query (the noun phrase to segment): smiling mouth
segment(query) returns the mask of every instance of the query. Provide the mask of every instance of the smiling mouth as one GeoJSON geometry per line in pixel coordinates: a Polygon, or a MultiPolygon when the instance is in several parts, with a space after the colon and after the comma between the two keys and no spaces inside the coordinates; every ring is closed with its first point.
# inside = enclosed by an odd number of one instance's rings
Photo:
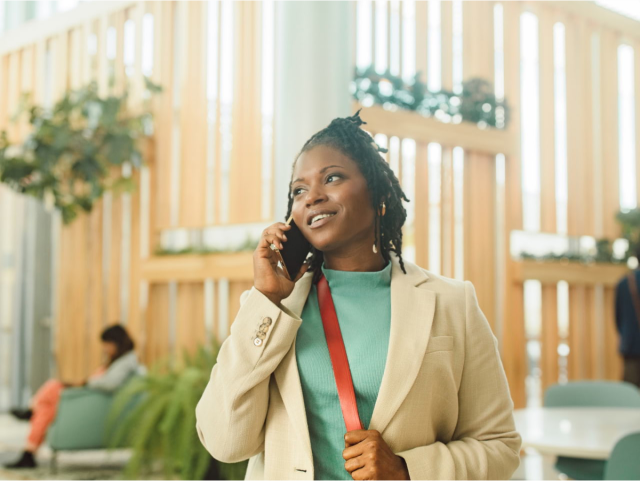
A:
{"type": "Polygon", "coordinates": [[[320,227],[324,225],[337,215],[338,214],[334,214],[327,217],[324,217],[312,223],[308,226],[312,229],[320,227]]]}

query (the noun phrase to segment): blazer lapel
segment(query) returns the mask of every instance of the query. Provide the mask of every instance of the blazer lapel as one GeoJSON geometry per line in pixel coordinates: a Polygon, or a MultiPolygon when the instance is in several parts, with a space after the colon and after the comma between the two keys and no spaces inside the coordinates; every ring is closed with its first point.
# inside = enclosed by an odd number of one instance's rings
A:
{"type": "MultiPolygon", "coordinates": [[[[275,377],[284,405],[297,433],[299,441],[307,454],[309,462],[313,463],[312,453],[305,409],[304,401],[295,353],[295,338],[294,343],[274,372],[275,377]]],[[[297,281],[293,291],[290,296],[283,300],[282,304],[294,314],[300,317],[310,290],[311,289],[313,273],[307,272],[297,281]]]]}
{"type": "Polygon", "coordinates": [[[405,261],[406,275],[402,270],[397,257],[392,254],[391,293],[391,320],[388,353],[380,389],[368,429],[377,430],[382,434],[409,392],[416,379],[426,351],[435,312],[436,298],[435,292],[420,286],[428,279],[428,275],[416,265],[405,261]]]}

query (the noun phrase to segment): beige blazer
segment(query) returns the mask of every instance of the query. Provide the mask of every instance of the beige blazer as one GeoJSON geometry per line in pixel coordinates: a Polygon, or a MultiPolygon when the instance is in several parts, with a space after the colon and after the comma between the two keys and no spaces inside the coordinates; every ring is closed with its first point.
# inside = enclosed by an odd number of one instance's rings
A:
{"type": "MultiPolygon", "coordinates": [[[[434,274],[404,259],[407,274],[403,273],[396,255],[391,252],[391,323],[388,355],[379,393],[368,429],[377,430],[393,451],[406,460],[411,479],[509,479],[519,465],[520,435],[516,432],[512,413],[513,405],[497,348],[497,342],[478,304],[473,285],[434,274]]],[[[214,458],[224,462],[236,462],[250,458],[246,479],[314,479],[314,468],[303,397],[295,353],[296,332],[303,321],[300,317],[311,286],[312,273],[307,272],[296,284],[292,294],[282,302],[283,311],[253,287],[241,295],[241,307],[231,327],[231,334],[223,343],[206,389],[196,408],[197,431],[201,441],[214,458]],[[259,335],[260,325],[267,333],[259,335]]]]}

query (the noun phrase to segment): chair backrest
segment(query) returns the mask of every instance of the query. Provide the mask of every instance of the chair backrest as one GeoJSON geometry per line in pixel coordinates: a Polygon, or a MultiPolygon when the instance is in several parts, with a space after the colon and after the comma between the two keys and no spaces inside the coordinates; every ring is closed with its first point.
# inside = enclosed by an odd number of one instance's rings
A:
{"type": "Polygon", "coordinates": [[[640,454],[640,432],[636,432],[628,435],[618,440],[606,464],[604,480],[640,480],[640,462],[637,461],[640,454]]]}
{"type": "Polygon", "coordinates": [[[578,381],[565,384],[556,384],[549,387],[546,391],[544,397],[544,407],[603,407],[640,408],[640,389],[629,383],[613,381],[578,381]]]}

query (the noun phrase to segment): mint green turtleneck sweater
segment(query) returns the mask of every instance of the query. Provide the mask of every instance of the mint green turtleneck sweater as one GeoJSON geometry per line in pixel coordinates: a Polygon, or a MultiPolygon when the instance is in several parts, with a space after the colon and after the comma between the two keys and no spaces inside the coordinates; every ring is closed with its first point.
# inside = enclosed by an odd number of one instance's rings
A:
{"type": "MultiPolygon", "coordinates": [[[[390,331],[391,304],[390,299],[391,261],[386,267],[377,272],[354,272],[325,269],[324,263],[321,268],[329,284],[349,362],[360,418],[365,429],[368,429],[381,383],[386,362],[390,331]]],[[[303,321],[298,331],[296,341],[296,356],[304,400],[314,463],[315,479],[353,479],[344,468],[345,461],[342,456],[346,429],[341,409],[331,362],[319,309],[316,286],[312,285],[301,316],[303,321]]]]}

